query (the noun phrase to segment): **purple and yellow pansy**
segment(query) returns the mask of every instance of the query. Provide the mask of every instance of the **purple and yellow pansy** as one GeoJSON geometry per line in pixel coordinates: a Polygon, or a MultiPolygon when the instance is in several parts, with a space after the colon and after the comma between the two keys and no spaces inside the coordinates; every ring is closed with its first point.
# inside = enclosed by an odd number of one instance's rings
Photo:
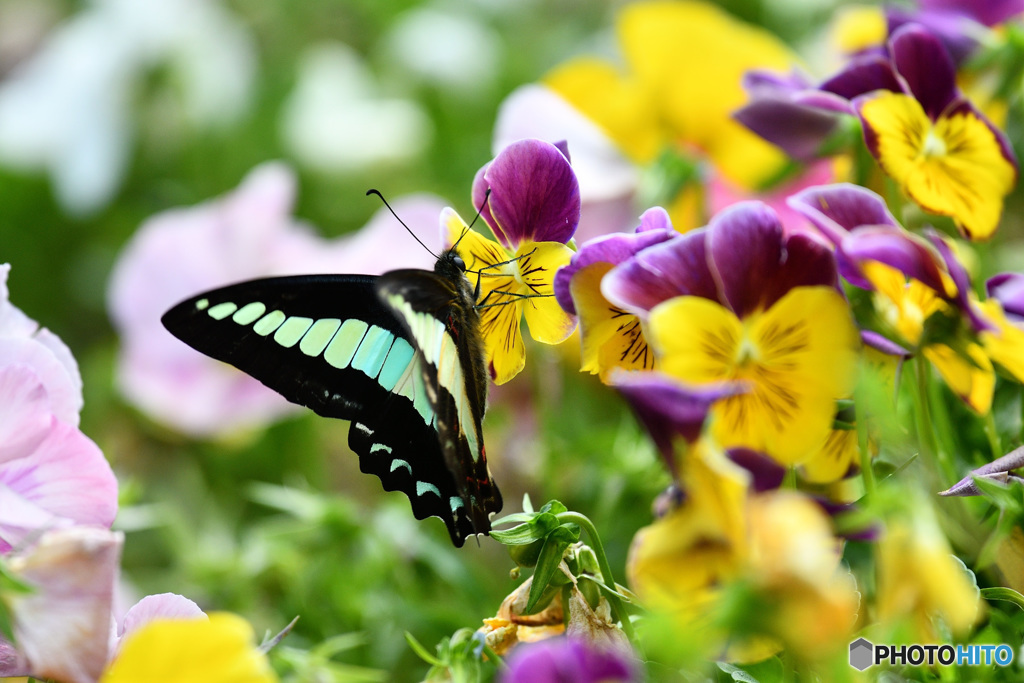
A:
{"type": "Polygon", "coordinates": [[[532,338],[543,343],[556,344],[565,340],[575,330],[576,320],[559,306],[552,291],[555,273],[569,262],[573,252],[566,244],[574,234],[580,215],[579,189],[566,152],[552,144],[530,139],[511,144],[476,174],[472,192],[474,204],[497,239],[492,241],[469,229],[464,220],[452,209],[446,209],[441,216],[443,238],[448,247],[455,244],[466,265],[467,276],[479,283],[478,308],[487,364],[492,380],[502,385],[520,372],[525,364],[525,347],[520,329],[521,319],[524,315],[532,338]]]}

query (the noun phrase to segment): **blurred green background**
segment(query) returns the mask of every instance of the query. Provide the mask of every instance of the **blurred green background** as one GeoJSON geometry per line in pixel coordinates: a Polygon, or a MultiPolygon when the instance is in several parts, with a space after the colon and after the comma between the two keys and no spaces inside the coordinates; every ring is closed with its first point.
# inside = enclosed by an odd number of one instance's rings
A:
{"type": "MultiPolygon", "coordinates": [[[[116,527],[128,531],[123,566],[129,605],[142,594],[170,591],[186,595],[205,608],[239,612],[261,632],[279,630],[296,615],[302,617],[284,645],[307,649],[340,634],[359,633],[358,645],[335,656],[334,662],[384,673],[307,663],[299,675],[279,661],[283,673],[316,680],[420,680],[426,670],[402,638],[406,630],[429,648],[460,627],[476,628],[515,586],[504,549],[488,539],[454,550],[439,520],[415,521],[402,494],[382,492],[377,478],[362,475],[346,444],[346,425],[303,415],[214,444],[190,440],[154,423],[125,403],[112,385],[117,341],[104,305],[108,277],[119,251],[145,219],[169,208],[196,204],[234,189],[251,168],[266,160],[285,159],[299,174],[298,216],[329,238],[358,229],[380,206],[365,190],[377,187],[389,197],[424,191],[438,193],[467,216],[472,175],[491,157],[491,130],[500,102],[515,86],[536,80],[560,61],[582,52],[613,53],[613,12],[622,3],[570,0],[478,0],[460,3],[364,0],[236,0],[220,5],[250,39],[253,76],[248,100],[235,120],[212,127],[194,126],[181,108],[181,77],[172,64],[147,65],[133,82],[126,105],[132,131],[124,177],[108,201],[91,211],[67,211],[58,204],[49,175],[0,163],[0,261],[14,265],[9,282],[12,302],[65,340],[79,361],[86,387],[81,429],[101,446],[122,483],[122,510],[116,527]],[[427,122],[419,147],[404,157],[330,170],[307,163],[283,140],[282,121],[308,49],[324,45],[346,45],[363,59],[377,94],[415,102],[427,122]],[[417,73],[415,55],[456,53],[469,61],[445,78],[417,73]],[[423,11],[462,22],[458,31],[443,23],[420,44],[400,29],[423,11]]],[[[520,509],[523,492],[538,506],[552,497],[591,517],[602,532],[614,569],[621,573],[629,540],[649,520],[649,502],[667,483],[667,475],[621,401],[592,378],[578,375],[578,349],[570,344],[560,350],[529,348],[527,372],[496,393],[486,424],[489,456],[509,514],[520,509]]],[[[108,4],[56,0],[0,0],[0,84],[69,20],[108,4]]],[[[837,2],[760,2],[736,0],[720,4],[741,18],[760,24],[798,47],[814,44],[837,2]]]]}

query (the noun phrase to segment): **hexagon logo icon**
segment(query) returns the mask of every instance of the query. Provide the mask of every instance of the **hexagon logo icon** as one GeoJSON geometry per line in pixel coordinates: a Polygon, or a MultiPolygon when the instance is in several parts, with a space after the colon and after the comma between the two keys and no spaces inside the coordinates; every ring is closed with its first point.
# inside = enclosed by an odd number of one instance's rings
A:
{"type": "Polygon", "coordinates": [[[859,638],[850,644],[849,657],[849,664],[859,671],[863,671],[873,664],[873,644],[864,638],[859,638]]]}

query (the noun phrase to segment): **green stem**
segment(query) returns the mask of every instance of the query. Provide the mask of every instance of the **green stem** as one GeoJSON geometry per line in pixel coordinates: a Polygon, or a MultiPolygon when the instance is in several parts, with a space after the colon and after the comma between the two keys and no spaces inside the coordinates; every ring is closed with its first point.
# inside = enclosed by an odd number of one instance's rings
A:
{"type": "Polygon", "coordinates": [[[855,425],[857,432],[860,463],[866,498],[872,498],[877,486],[873,470],[869,436],[867,424],[869,419],[866,401],[862,391],[858,389],[854,392],[855,414],[855,425]]]}
{"type": "MultiPolygon", "coordinates": [[[[586,516],[576,512],[570,511],[556,515],[558,521],[563,524],[568,523],[576,524],[586,531],[597,559],[604,583],[613,593],[617,593],[616,583],[596,528],[586,516]]],[[[622,629],[634,646],[638,645],[632,625],[619,599],[614,595],[607,595],[614,615],[622,625],[622,629]]]]}
{"type": "Polygon", "coordinates": [[[1001,441],[997,429],[992,410],[990,410],[985,416],[984,425],[985,431],[991,450],[993,459],[1001,457],[1005,454],[1001,445],[1001,441]]]}
{"type": "Polygon", "coordinates": [[[917,385],[915,413],[917,434],[921,453],[939,465],[946,486],[950,485],[957,480],[955,476],[955,469],[943,449],[938,447],[932,427],[932,419],[929,407],[930,402],[929,381],[929,366],[926,360],[919,355],[914,361],[917,385]]]}

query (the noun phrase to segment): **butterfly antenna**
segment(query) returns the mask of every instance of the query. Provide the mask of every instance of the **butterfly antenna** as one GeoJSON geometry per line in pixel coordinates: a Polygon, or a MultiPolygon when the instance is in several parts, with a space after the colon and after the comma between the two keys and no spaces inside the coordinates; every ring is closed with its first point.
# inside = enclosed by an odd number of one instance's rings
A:
{"type": "Polygon", "coordinates": [[[452,249],[456,248],[461,241],[467,234],[481,216],[482,211],[487,205],[491,191],[489,187],[485,194],[484,200],[478,209],[473,219],[467,227],[462,233],[457,241],[453,244],[452,249]]]}
{"type": "Polygon", "coordinates": [[[378,196],[381,201],[393,216],[413,237],[422,247],[436,259],[439,258],[409,227],[396,213],[384,197],[381,192],[372,188],[366,191],[366,196],[374,195],[378,196]]]}

